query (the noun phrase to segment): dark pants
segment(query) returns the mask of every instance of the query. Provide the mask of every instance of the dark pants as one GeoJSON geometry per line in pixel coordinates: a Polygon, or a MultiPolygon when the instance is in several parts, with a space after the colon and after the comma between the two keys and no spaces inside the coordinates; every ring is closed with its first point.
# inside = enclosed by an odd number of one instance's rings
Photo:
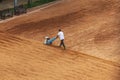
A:
{"type": "Polygon", "coordinates": [[[65,47],[64,40],[61,40],[60,46],[61,48],[62,44],[65,50],[65,47]]]}

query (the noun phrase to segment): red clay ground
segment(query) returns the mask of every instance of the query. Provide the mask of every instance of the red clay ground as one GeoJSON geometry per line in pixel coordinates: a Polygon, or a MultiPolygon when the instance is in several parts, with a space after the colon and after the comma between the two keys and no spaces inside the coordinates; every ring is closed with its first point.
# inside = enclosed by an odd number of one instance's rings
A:
{"type": "Polygon", "coordinates": [[[14,19],[1,22],[0,26],[1,34],[0,41],[1,47],[0,45],[1,59],[0,66],[1,68],[0,79],[7,80],[25,80],[40,80],[38,79],[47,80],[102,80],[119,80],[120,70],[120,51],[119,47],[120,41],[119,43],[120,37],[120,4],[119,0],[86,0],[82,1],[78,0],[63,0],[59,2],[59,3],[47,8],[28,14],[18,17],[14,18],[14,19]],[[57,31],[60,27],[65,33],[65,41],[67,48],[65,51],[55,46],[59,45],[59,40],[55,40],[54,46],[47,46],[43,45],[44,36],[48,35],[48,36],[52,37],[57,35],[57,31]]]}

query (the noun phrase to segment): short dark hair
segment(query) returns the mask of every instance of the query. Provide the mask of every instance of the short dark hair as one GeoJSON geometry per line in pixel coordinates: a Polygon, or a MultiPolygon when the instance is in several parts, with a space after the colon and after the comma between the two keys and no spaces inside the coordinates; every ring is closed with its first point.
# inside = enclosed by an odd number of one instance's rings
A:
{"type": "Polygon", "coordinates": [[[58,30],[61,31],[61,29],[58,30]]]}

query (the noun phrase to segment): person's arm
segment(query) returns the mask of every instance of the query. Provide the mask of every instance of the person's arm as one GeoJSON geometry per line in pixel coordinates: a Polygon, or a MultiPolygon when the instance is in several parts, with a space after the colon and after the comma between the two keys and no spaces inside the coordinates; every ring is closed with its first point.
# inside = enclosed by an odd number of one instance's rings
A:
{"type": "Polygon", "coordinates": [[[59,36],[59,32],[56,37],[56,40],[59,36]]]}

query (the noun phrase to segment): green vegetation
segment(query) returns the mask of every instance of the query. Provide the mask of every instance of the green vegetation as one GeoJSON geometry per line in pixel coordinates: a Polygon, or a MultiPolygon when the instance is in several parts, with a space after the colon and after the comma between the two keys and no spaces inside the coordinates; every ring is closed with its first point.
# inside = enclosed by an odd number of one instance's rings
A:
{"type": "MultiPolygon", "coordinates": [[[[28,3],[27,4],[23,4],[23,7],[27,9],[28,8],[30,8],[42,5],[46,3],[52,2],[53,1],[57,1],[55,0],[39,0],[32,2],[32,0],[28,3]]],[[[1,17],[8,13],[14,13],[15,8],[14,10],[14,8],[10,8],[2,10],[0,12],[0,17],[1,17]]],[[[3,0],[0,0],[1,1],[3,0]]],[[[20,5],[19,4],[19,6],[20,6],[20,5]]]]}
{"type": "Polygon", "coordinates": [[[41,5],[47,3],[54,1],[57,1],[55,0],[38,0],[34,2],[31,2],[31,4],[25,4],[25,6],[27,6],[29,8],[41,5]]]}

